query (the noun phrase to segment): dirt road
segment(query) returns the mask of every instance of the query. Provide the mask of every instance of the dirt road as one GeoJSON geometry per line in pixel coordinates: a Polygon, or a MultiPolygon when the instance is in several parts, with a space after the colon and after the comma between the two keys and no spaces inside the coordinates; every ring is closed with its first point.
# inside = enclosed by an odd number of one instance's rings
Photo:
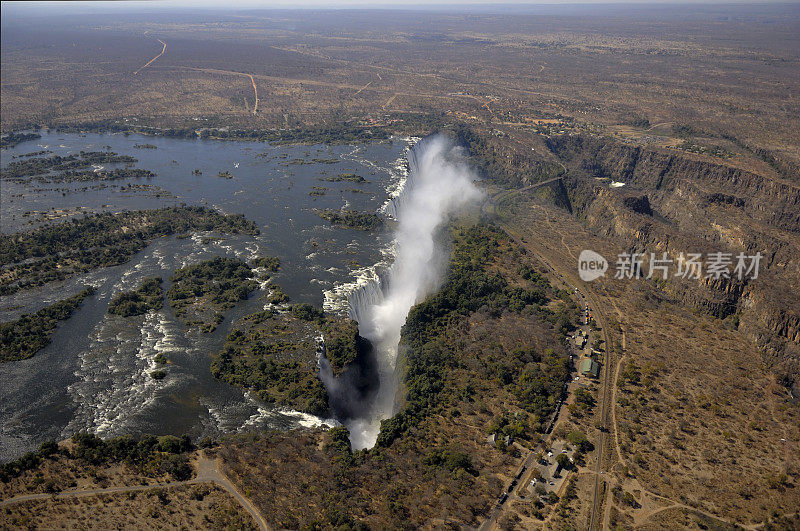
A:
{"type": "Polygon", "coordinates": [[[125,486],[62,492],[53,494],[48,493],[24,495],[0,501],[0,506],[4,506],[27,501],[41,499],[58,499],[107,494],[143,491],[155,488],[168,488],[186,485],[205,483],[214,483],[223,488],[237,500],[253,518],[262,531],[266,531],[270,529],[263,517],[255,507],[228,479],[219,469],[219,461],[210,459],[201,453],[197,461],[196,476],[190,480],[143,485],[125,486]]]}
{"type": "Polygon", "coordinates": [[[256,115],[258,110],[258,105],[259,101],[258,96],[258,92],[254,77],[250,74],[245,74],[248,75],[251,81],[253,87],[254,93],[255,102],[254,103],[253,114],[256,115]]]}
{"type": "MultiPolygon", "coordinates": [[[[599,401],[601,405],[600,420],[602,427],[598,434],[596,449],[596,462],[592,506],[589,519],[589,529],[596,529],[599,524],[598,519],[600,515],[599,507],[601,498],[602,474],[604,467],[604,452],[613,441],[607,442],[610,423],[609,418],[613,396],[612,380],[614,373],[613,349],[603,308],[596,294],[584,283],[579,281],[576,274],[575,260],[554,249],[549,249],[545,245],[525,240],[511,227],[502,221],[499,208],[502,203],[520,193],[540,187],[561,179],[560,177],[515,190],[505,191],[496,194],[492,199],[492,204],[488,200],[481,209],[488,214],[493,213],[498,216],[499,225],[515,242],[529,251],[549,269],[568,285],[576,289],[578,294],[592,306],[594,319],[603,333],[606,349],[599,401]]],[[[498,515],[495,510],[487,523],[491,526],[498,515]]]]}
{"type": "Polygon", "coordinates": [[[167,48],[167,44],[160,39],[156,39],[163,45],[162,51],[157,55],[140,68],[133,73],[136,75],[142,70],[146,68],[156,61],[160,57],[165,53],[167,48]]]}

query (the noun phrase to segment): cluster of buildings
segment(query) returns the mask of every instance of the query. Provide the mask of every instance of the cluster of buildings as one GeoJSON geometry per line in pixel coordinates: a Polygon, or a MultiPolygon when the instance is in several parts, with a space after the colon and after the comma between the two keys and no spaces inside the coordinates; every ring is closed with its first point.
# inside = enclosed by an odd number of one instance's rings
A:
{"type": "MultiPolygon", "coordinates": [[[[573,339],[576,352],[581,353],[580,363],[578,370],[581,375],[591,378],[598,378],[600,371],[600,365],[595,358],[602,353],[587,346],[589,338],[588,332],[582,329],[579,329],[573,339]]],[[[588,326],[592,319],[591,309],[586,305],[584,311],[585,324],[588,326]]]]}

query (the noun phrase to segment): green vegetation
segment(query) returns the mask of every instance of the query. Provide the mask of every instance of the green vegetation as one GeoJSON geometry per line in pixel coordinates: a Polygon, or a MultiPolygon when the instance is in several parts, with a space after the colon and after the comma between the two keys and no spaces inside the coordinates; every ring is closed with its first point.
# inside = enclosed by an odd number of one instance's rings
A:
{"type": "Polygon", "coordinates": [[[54,153],[50,150],[40,150],[38,151],[32,152],[16,155],[11,158],[26,158],[39,156],[54,153]]]}
{"type": "Polygon", "coordinates": [[[274,144],[330,144],[374,141],[387,139],[391,136],[389,131],[373,128],[368,128],[341,123],[331,125],[285,130],[271,130],[257,131],[236,130],[232,131],[222,130],[209,131],[209,137],[214,138],[265,141],[274,144]]]}
{"type": "Polygon", "coordinates": [[[157,146],[152,144],[147,143],[143,144],[142,144],[137,143],[133,145],[133,148],[140,149],[157,149],[157,146]]]}
{"type": "Polygon", "coordinates": [[[383,221],[381,217],[374,213],[368,213],[349,210],[341,210],[326,209],[315,211],[322,218],[337,226],[339,226],[367,231],[377,229],[382,225],[383,221]]]}
{"type": "Polygon", "coordinates": [[[144,435],[137,439],[129,435],[113,438],[106,441],[92,434],[79,433],[72,436],[73,448],[71,452],[72,457],[83,460],[88,464],[96,466],[123,463],[138,473],[150,477],[169,475],[176,480],[188,480],[192,475],[192,468],[188,460],[188,453],[195,448],[187,434],[180,437],[144,435]]]}
{"type": "Polygon", "coordinates": [[[50,337],[55,330],[59,321],[68,319],[81,304],[85,298],[95,293],[95,288],[89,287],[77,294],[46,307],[33,314],[27,314],[14,321],[0,324],[0,362],[16,361],[29,358],[50,343],[50,337]]]}
{"type": "Polygon", "coordinates": [[[306,303],[294,304],[288,313],[279,313],[269,310],[261,311],[247,316],[240,320],[228,336],[223,350],[212,358],[212,372],[214,376],[232,384],[251,390],[263,401],[319,415],[328,412],[328,399],[325,389],[318,377],[317,356],[318,345],[314,338],[323,336],[326,357],[330,361],[334,374],[338,375],[368,347],[367,341],[359,336],[357,323],[348,319],[324,315],[322,310],[306,303]]]}
{"type": "Polygon", "coordinates": [[[29,232],[0,236],[0,264],[3,268],[3,274],[0,278],[0,295],[4,295],[57,280],[61,280],[102,267],[117,265],[127,262],[133,255],[146,247],[154,238],[193,231],[217,231],[223,233],[241,233],[257,235],[259,231],[256,226],[241,215],[224,215],[210,209],[199,207],[170,207],[161,209],[116,213],[104,213],[74,219],[69,222],[45,226],[29,232]]]}
{"type": "Polygon", "coordinates": [[[568,381],[570,372],[568,360],[564,357],[556,354],[549,348],[539,363],[527,363],[514,386],[514,393],[519,401],[520,406],[527,411],[535,415],[539,419],[544,419],[552,412],[558,399],[561,395],[564,382],[568,381]]]}
{"type": "Polygon", "coordinates": [[[323,314],[322,310],[314,306],[307,303],[300,303],[292,306],[291,313],[293,317],[306,321],[314,321],[322,318],[323,314]]]}
{"type": "Polygon", "coordinates": [[[641,378],[641,371],[634,361],[628,361],[623,367],[620,373],[617,381],[617,385],[620,390],[625,391],[628,385],[636,386],[639,385],[641,378]]]}
{"type": "Polygon", "coordinates": [[[358,324],[354,321],[349,319],[343,320],[336,320],[330,319],[322,324],[325,343],[325,355],[331,365],[333,373],[337,376],[343,372],[347,365],[355,361],[358,355],[369,348],[368,342],[359,335],[358,324]]]}
{"type": "MultiPolygon", "coordinates": [[[[505,278],[491,267],[500,254],[501,245],[508,245],[507,236],[494,226],[479,225],[454,231],[454,246],[450,272],[442,288],[410,311],[402,331],[402,345],[407,347],[405,382],[407,391],[405,407],[393,417],[382,422],[377,445],[388,446],[443,401],[445,394],[457,392],[459,384],[446,385],[448,376],[457,367],[455,353],[459,350],[449,337],[448,330],[456,329],[463,318],[482,307],[487,307],[493,312],[510,311],[515,312],[530,311],[538,313],[548,320],[557,319],[552,312],[543,307],[548,301],[544,288],[546,281],[534,277],[537,285],[533,289],[511,287],[505,278]]],[[[534,415],[534,422],[540,424],[553,411],[569,373],[568,360],[548,349],[543,357],[531,349],[521,349],[512,353],[509,364],[496,367],[498,381],[518,399],[520,407],[534,415]]],[[[498,425],[498,431],[509,425],[515,436],[524,436],[524,427],[513,429],[514,421],[508,419],[498,425]]]]}
{"type": "Polygon", "coordinates": [[[468,454],[448,448],[445,449],[435,450],[429,453],[423,460],[423,464],[436,468],[441,468],[453,472],[461,470],[473,475],[477,475],[477,471],[475,471],[470,458],[468,454]]]}
{"type": "Polygon", "coordinates": [[[192,175],[196,176],[200,176],[203,174],[202,170],[198,169],[193,169],[192,174],[192,175]]]}
{"type": "Polygon", "coordinates": [[[582,418],[586,414],[591,412],[595,404],[595,399],[589,391],[583,388],[578,388],[575,392],[575,402],[569,405],[568,408],[572,414],[578,418],[582,418]]]}
{"type": "Polygon", "coordinates": [[[15,146],[22,142],[40,139],[41,135],[37,133],[18,133],[12,132],[8,134],[0,137],[0,147],[6,148],[15,146]]]}
{"type": "Polygon", "coordinates": [[[102,181],[128,179],[152,178],[157,175],[153,172],[148,170],[133,168],[128,168],[124,169],[102,170],[65,171],[54,175],[48,176],[37,177],[36,180],[44,182],[60,183],[71,182],[79,182],[102,181]]]}
{"type": "Polygon", "coordinates": [[[161,286],[162,280],[159,276],[144,280],[138,289],[134,291],[120,293],[113,298],[109,304],[108,313],[127,317],[131,316],[142,315],[151,310],[158,310],[162,308],[163,304],[163,290],[161,286]]]}
{"type": "Polygon", "coordinates": [[[159,369],[152,371],[150,373],[151,378],[155,380],[161,380],[165,378],[166,376],[166,371],[159,369]]]}
{"type": "Polygon", "coordinates": [[[570,443],[576,447],[579,452],[585,453],[593,450],[594,448],[593,444],[591,443],[583,432],[575,430],[569,433],[566,438],[570,443]]]}
{"type": "Polygon", "coordinates": [[[276,284],[272,284],[268,287],[270,288],[270,292],[267,299],[270,304],[277,305],[283,304],[289,301],[290,297],[283,291],[281,287],[276,284]]]}
{"type": "Polygon", "coordinates": [[[230,172],[226,171],[220,171],[222,172],[218,172],[217,176],[221,178],[230,179],[228,180],[233,179],[233,175],[230,172]]]}
{"type": "MultiPolygon", "coordinates": [[[[144,135],[165,137],[169,138],[238,140],[267,142],[278,145],[297,144],[311,145],[316,144],[342,144],[358,142],[369,142],[389,139],[394,132],[388,128],[339,122],[317,126],[300,127],[292,129],[234,130],[205,128],[198,133],[195,127],[177,128],[162,128],[121,124],[110,120],[87,123],[59,125],[57,131],[66,133],[107,132],[137,133],[144,135]]],[[[407,120],[418,119],[415,114],[404,115],[407,120]]],[[[412,130],[419,132],[419,128],[414,127],[412,130]]]]}
{"type": "Polygon", "coordinates": [[[77,154],[73,154],[64,156],[56,155],[49,157],[42,157],[30,158],[9,163],[7,167],[3,169],[2,179],[20,179],[42,175],[52,172],[65,172],[75,170],[89,169],[93,164],[123,163],[129,165],[135,164],[138,160],[132,157],[111,152],[86,152],[82,151],[77,154]]]}
{"type": "Polygon", "coordinates": [[[253,274],[249,266],[243,261],[231,258],[215,257],[214,259],[180,269],[171,277],[172,285],[167,293],[167,297],[177,316],[191,325],[201,325],[203,332],[212,332],[223,319],[221,312],[231,308],[238,302],[247,298],[252,291],[258,287],[258,283],[251,278],[253,274]]]}
{"type": "Polygon", "coordinates": [[[58,445],[55,441],[46,441],[40,445],[38,451],[33,452],[29,452],[14,460],[0,465],[0,481],[6,483],[11,479],[19,476],[25,471],[33,469],[37,467],[43,459],[51,458],[60,452],[58,445]]]}
{"type": "Polygon", "coordinates": [[[324,178],[319,178],[319,180],[329,182],[342,182],[365,183],[369,183],[369,181],[358,175],[353,173],[342,173],[337,176],[326,177],[324,178]]]}
{"type": "Polygon", "coordinates": [[[268,310],[249,315],[237,322],[235,329],[228,336],[222,351],[212,356],[211,371],[214,376],[233,385],[252,390],[260,400],[314,414],[325,414],[328,409],[327,392],[317,375],[316,342],[312,339],[320,332],[315,322],[296,318],[289,314],[277,314],[268,310]]]}
{"type": "Polygon", "coordinates": [[[253,267],[258,268],[264,268],[271,272],[275,272],[279,270],[280,266],[280,262],[279,258],[266,256],[267,257],[260,257],[253,260],[253,267]]]}

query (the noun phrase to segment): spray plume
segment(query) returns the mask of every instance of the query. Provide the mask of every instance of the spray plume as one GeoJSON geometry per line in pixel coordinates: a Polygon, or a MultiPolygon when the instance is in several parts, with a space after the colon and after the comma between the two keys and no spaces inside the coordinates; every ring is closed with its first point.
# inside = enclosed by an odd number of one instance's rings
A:
{"type": "Polygon", "coordinates": [[[353,448],[369,448],[375,444],[381,421],[394,413],[396,386],[395,370],[401,329],[411,307],[440,287],[448,261],[447,251],[437,243],[437,237],[449,215],[478,202],[482,194],[473,182],[477,178],[467,165],[463,151],[444,136],[436,135],[422,140],[409,151],[409,176],[402,192],[391,207],[397,220],[395,239],[395,259],[389,271],[372,284],[350,297],[350,315],[359,322],[360,334],[371,342],[379,380],[377,391],[368,397],[360,396],[351,389],[353,382],[335,380],[324,362],[321,368],[321,376],[328,389],[333,410],[350,431],[353,448]]]}

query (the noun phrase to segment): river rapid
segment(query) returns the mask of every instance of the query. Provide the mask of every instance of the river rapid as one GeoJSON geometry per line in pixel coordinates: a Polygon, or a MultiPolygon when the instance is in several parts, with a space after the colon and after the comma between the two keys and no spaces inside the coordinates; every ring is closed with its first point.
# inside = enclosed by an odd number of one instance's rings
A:
{"type": "Polygon", "coordinates": [[[155,171],[155,178],[79,183],[2,182],[0,230],[4,235],[31,229],[53,218],[56,223],[87,212],[134,210],[181,204],[209,206],[222,212],[242,214],[260,226],[260,236],[194,234],[189,238],[159,238],[124,265],[101,269],[38,288],[0,297],[2,321],[10,321],[78,292],[85,284],[97,287],[97,293],[57,329],[50,344],[28,360],[0,364],[0,460],[7,461],[49,439],[61,439],[83,429],[106,437],[129,433],[190,434],[194,438],[255,429],[320,425],[325,419],[264,406],[244,391],[213,379],[209,370],[209,354],[220,348],[234,319],[263,307],[263,296],[259,291],[227,313],[225,321],[210,335],[180,325],[169,307],[137,317],[123,318],[107,314],[108,303],[115,294],[136,288],[144,278],[157,275],[167,280],[175,269],[217,256],[237,257],[246,260],[265,255],[280,257],[282,270],[274,278],[295,302],[323,303],[328,311],[348,312],[348,296],[374,264],[391,260],[393,236],[390,226],[374,233],[334,227],[317,216],[313,209],[338,208],[378,212],[391,218],[391,198],[397,195],[407,177],[406,153],[416,139],[394,138],[389,141],[352,145],[274,146],[265,143],[175,139],[116,134],[66,134],[46,131],[39,140],[26,142],[2,151],[2,167],[26,153],[47,150],[59,155],[106,149],[138,158],[135,167],[155,171]],[[171,360],[166,378],[156,381],[149,376],[159,352],[171,360]],[[370,182],[325,181],[342,173],[356,173],[370,182]],[[223,171],[231,172],[233,179],[217,177],[223,171]],[[150,143],[155,149],[133,147],[150,143]]]}

